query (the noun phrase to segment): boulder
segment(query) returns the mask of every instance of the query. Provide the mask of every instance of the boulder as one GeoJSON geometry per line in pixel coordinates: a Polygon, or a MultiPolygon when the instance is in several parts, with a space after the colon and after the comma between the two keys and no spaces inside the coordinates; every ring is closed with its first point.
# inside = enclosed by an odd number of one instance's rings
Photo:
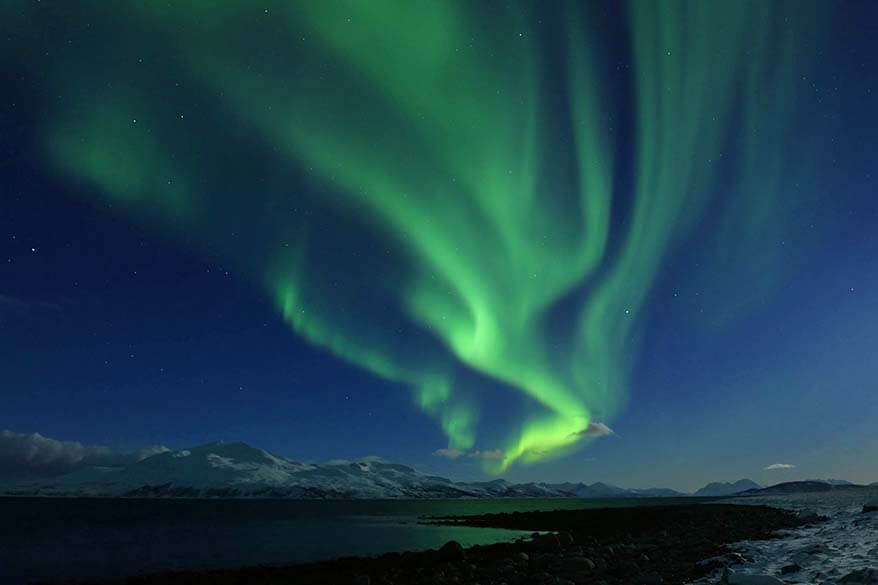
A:
{"type": "Polygon", "coordinates": [[[352,585],[370,585],[371,579],[369,575],[360,574],[354,577],[352,581],[352,585]]]}
{"type": "Polygon", "coordinates": [[[696,565],[702,568],[709,569],[717,568],[722,567],[726,565],[725,558],[724,556],[715,556],[697,561],[696,565]]]}
{"type": "Polygon", "coordinates": [[[724,556],[730,564],[743,564],[751,561],[739,552],[728,552],[724,556]]]}
{"type": "Polygon", "coordinates": [[[815,543],[803,547],[797,550],[796,554],[810,555],[821,554],[826,554],[830,551],[826,546],[821,543],[815,543]]]}
{"type": "Polygon", "coordinates": [[[809,509],[804,509],[797,512],[798,519],[807,522],[811,522],[819,520],[822,517],[814,511],[809,509]]]}
{"type": "Polygon", "coordinates": [[[640,576],[636,581],[639,585],[663,585],[663,577],[656,573],[648,573],[640,576]]]}
{"type": "Polygon", "coordinates": [[[774,576],[762,574],[753,574],[737,573],[727,569],[724,573],[722,583],[729,585],[785,585],[783,581],[774,576]]]}
{"type": "Polygon", "coordinates": [[[595,563],[586,557],[576,556],[570,556],[561,559],[554,563],[552,567],[556,572],[567,575],[572,574],[579,574],[591,572],[595,569],[595,563]]]}
{"type": "Polygon", "coordinates": [[[863,505],[862,513],[874,512],[878,511],[878,500],[868,502],[863,505]]]}
{"type": "Polygon", "coordinates": [[[840,579],[838,582],[849,585],[871,585],[878,584],[878,569],[874,568],[866,568],[860,570],[851,572],[840,579]]]}
{"type": "Polygon", "coordinates": [[[448,542],[439,549],[439,560],[445,562],[455,562],[464,560],[466,558],[466,554],[461,544],[453,540],[448,542]]]}
{"type": "Polygon", "coordinates": [[[532,543],[533,550],[544,552],[557,552],[561,547],[559,539],[556,534],[545,534],[535,537],[532,543]]]}
{"type": "Polygon", "coordinates": [[[785,566],[781,568],[781,574],[784,575],[795,573],[801,570],[801,567],[797,564],[793,563],[785,566]]]}

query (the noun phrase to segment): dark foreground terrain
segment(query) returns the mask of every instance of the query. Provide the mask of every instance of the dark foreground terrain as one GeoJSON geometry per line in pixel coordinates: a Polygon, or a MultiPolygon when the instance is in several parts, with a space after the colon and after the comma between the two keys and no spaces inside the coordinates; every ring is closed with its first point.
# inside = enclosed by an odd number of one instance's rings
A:
{"type": "Polygon", "coordinates": [[[698,505],[512,513],[462,517],[428,518],[425,522],[529,530],[542,533],[525,540],[466,549],[451,541],[439,550],[387,554],[374,558],[348,558],[296,566],[156,574],[102,582],[108,584],[156,585],[161,584],[307,584],[369,585],[386,584],[454,584],[507,585],[556,584],[657,585],[682,583],[698,578],[736,554],[728,548],[729,544],[742,540],[775,538],[775,530],[794,527],[807,522],[788,512],[768,507],[704,504],[698,505]]]}

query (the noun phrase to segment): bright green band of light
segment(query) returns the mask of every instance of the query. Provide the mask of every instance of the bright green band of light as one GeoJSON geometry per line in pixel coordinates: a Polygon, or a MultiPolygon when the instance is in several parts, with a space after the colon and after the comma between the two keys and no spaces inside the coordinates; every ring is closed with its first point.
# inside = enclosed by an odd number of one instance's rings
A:
{"type": "Polygon", "coordinates": [[[337,0],[282,3],[263,13],[248,2],[190,2],[180,10],[161,3],[83,3],[82,11],[119,20],[121,57],[78,66],[90,73],[75,77],[60,67],[56,78],[75,98],[48,107],[45,141],[59,167],[94,184],[104,196],[227,255],[265,284],[291,328],[313,343],[380,376],[412,386],[419,406],[438,418],[453,448],[471,448],[477,441],[479,391],[454,385],[454,364],[462,364],[526,394],[536,407],[524,420],[510,421],[501,467],[565,453],[577,445],[590,421],[611,419],[624,404],[645,301],[668,253],[710,204],[721,172],[728,176],[724,191],[745,217],[764,218],[773,212],[799,62],[795,49],[808,24],[801,7],[777,2],[630,2],[627,12],[633,113],[621,109],[617,95],[604,87],[599,14],[572,1],[550,15],[563,33],[563,66],[547,78],[546,41],[527,25],[537,16],[527,7],[481,9],[478,3],[337,0]],[[298,200],[329,208],[381,241],[356,245],[386,247],[396,269],[382,265],[361,293],[377,302],[396,307],[410,328],[438,342],[409,349],[349,293],[330,290],[333,268],[321,260],[325,254],[348,257],[356,246],[325,252],[337,236],[294,216],[298,200]],[[217,146],[212,128],[228,126],[284,163],[246,185],[235,171],[235,144],[217,146]],[[176,76],[211,98],[194,127],[181,122],[171,80],[176,76]],[[569,338],[561,345],[547,323],[561,301],[574,302],[569,338]],[[619,144],[614,120],[631,116],[632,143],[619,144]],[[626,223],[611,222],[614,200],[630,199],[626,223]],[[631,192],[617,193],[617,168],[632,172],[631,192]],[[546,96],[546,87],[564,96],[562,112],[546,96]],[[137,71],[138,54],[163,65],[137,71]]]}

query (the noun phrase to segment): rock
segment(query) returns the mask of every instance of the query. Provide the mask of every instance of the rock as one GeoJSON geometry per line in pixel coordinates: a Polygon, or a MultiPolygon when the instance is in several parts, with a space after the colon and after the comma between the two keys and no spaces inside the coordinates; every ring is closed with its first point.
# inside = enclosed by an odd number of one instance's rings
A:
{"type": "Polygon", "coordinates": [[[663,585],[663,577],[656,573],[648,573],[640,576],[636,581],[641,585],[663,585]]]}
{"type": "Polygon", "coordinates": [[[645,554],[641,554],[637,560],[641,562],[643,562],[647,563],[650,561],[649,557],[645,554]]]}
{"type": "Polygon", "coordinates": [[[562,532],[557,535],[560,544],[563,547],[565,547],[573,545],[575,541],[572,535],[568,532],[562,532]]]}
{"type": "Polygon", "coordinates": [[[709,570],[733,564],[743,564],[749,562],[749,560],[741,554],[737,552],[730,552],[723,555],[715,556],[701,560],[696,563],[698,566],[709,570]]]}
{"type": "Polygon", "coordinates": [[[498,564],[494,567],[496,572],[501,574],[514,573],[516,569],[513,559],[501,559],[498,564]]]}
{"type": "Polygon", "coordinates": [[[801,570],[801,567],[797,564],[793,563],[785,566],[781,568],[781,575],[785,575],[797,572],[801,570]]]}
{"type": "Polygon", "coordinates": [[[534,550],[542,552],[555,552],[561,549],[560,542],[557,535],[553,534],[547,534],[538,536],[534,539],[532,545],[534,550]]]}
{"type": "Polygon", "coordinates": [[[439,560],[445,562],[452,562],[461,561],[466,558],[466,554],[461,544],[453,540],[448,542],[439,549],[439,560]]]}
{"type": "Polygon", "coordinates": [[[595,569],[595,563],[586,557],[576,556],[569,556],[561,559],[552,565],[552,567],[556,572],[567,575],[572,574],[580,574],[590,572],[595,569]]]}
{"type": "Polygon", "coordinates": [[[802,509],[797,514],[798,519],[803,521],[810,522],[818,520],[822,517],[813,510],[807,509],[802,509]]]}
{"type": "Polygon", "coordinates": [[[710,558],[697,561],[696,565],[703,570],[708,572],[716,569],[726,567],[726,563],[724,562],[722,557],[710,557],[710,558]]]}
{"type": "Polygon", "coordinates": [[[529,561],[529,556],[527,553],[523,552],[519,552],[515,557],[515,559],[520,561],[527,562],[529,561]]]}
{"type": "Polygon", "coordinates": [[[738,552],[730,552],[723,556],[725,556],[729,563],[734,564],[743,564],[751,561],[738,552]]]}
{"type": "Polygon", "coordinates": [[[820,543],[814,543],[801,548],[802,549],[797,550],[795,554],[807,555],[824,554],[828,553],[829,549],[824,545],[820,543]]]}
{"type": "Polygon", "coordinates": [[[754,574],[736,573],[726,569],[723,575],[723,583],[730,585],[785,585],[783,581],[774,576],[762,574],[754,574]]]}
{"type": "Polygon", "coordinates": [[[352,581],[352,585],[370,585],[371,579],[369,575],[365,575],[361,574],[354,577],[352,581]]]}
{"type": "Polygon", "coordinates": [[[870,501],[863,505],[862,513],[874,512],[878,511],[878,501],[870,501]]]}
{"type": "Polygon", "coordinates": [[[851,585],[867,585],[878,584],[878,569],[874,568],[866,568],[861,570],[851,572],[840,579],[839,582],[851,585]]]}
{"type": "Polygon", "coordinates": [[[432,567],[442,560],[438,551],[432,549],[428,549],[420,555],[415,557],[415,559],[420,561],[417,564],[423,567],[432,567]]]}

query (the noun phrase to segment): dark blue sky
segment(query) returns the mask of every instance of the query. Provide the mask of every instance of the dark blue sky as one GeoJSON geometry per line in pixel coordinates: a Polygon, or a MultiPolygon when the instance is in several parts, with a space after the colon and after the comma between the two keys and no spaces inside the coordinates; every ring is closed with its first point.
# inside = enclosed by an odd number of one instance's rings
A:
{"type": "MultiPolygon", "coordinates": [[[[62,440],[127,447],[160,444],[175,448],[216,440],[242,440],[292,458],[315,461],[376,455],[458,478],[487,477],[474,457],[450,461],[431,454],[448,443],[440,424],[415,405],[406,384],[387,380],[306,341],[285,323],[268,291],[225,251],[184,230],[172,231],[93,193],[95,186],[71,179],[48,161],[40,140],[53,75],[51,63],[68,41],[100,44],[100,40],[78,37],[70,14],[33,13],[14,30],[3,30],[8,49],[0,62],[7,80],[0,109],[0,429],[39,433],[62,440]]],[[[763,483],[809,477],[838,477],[878,482],[878,380],[878,207],[876,165],[878,118],[878,6],[869,2],[827,5],[830,15],[820,45],[809,47],[811,73],[796,84],[798,118],[806,123],[788,130],[809,155],[799,183],[779,186],[794,205],[779,208],[775,232],[741,230],[732,254],[717,245],[716,235],[725,230],[726,182],[714,182],[719,199],[666,254],[639,317],[641,342],[632,362],[626,405],[609,423],[615,432],[564,458],[509,468],[505,477],[522,480],[603,480],[631,487],[664,486],[689,489],[709,481],[748,477],[763,483]],[[784,470],[763,470],[775,462],[795,466],[784,470]]],[[[504,420],[525,408],[500,382],[458,365],[457,381],[481,388],[486,437],[503,437],[504,420]]],[[[614,208],[612,229],[625,230],[627,206],[622,195],[614,208]]],[[[630,164],[616,162],[619,183],[631,185],[630,164]]],[[[606,51],[624,65],[623,41],[606,51]]],[[[253,177],[253,190],[239,197],[259,197],[259,177],[253,177]]],[[[614,92],[631,91],[620,81],[614,92]]],[[[303,182],[296,190],[319,189],[303,182]]],[[[238,146],[233,158],[248,157],[238,146]]]]}

